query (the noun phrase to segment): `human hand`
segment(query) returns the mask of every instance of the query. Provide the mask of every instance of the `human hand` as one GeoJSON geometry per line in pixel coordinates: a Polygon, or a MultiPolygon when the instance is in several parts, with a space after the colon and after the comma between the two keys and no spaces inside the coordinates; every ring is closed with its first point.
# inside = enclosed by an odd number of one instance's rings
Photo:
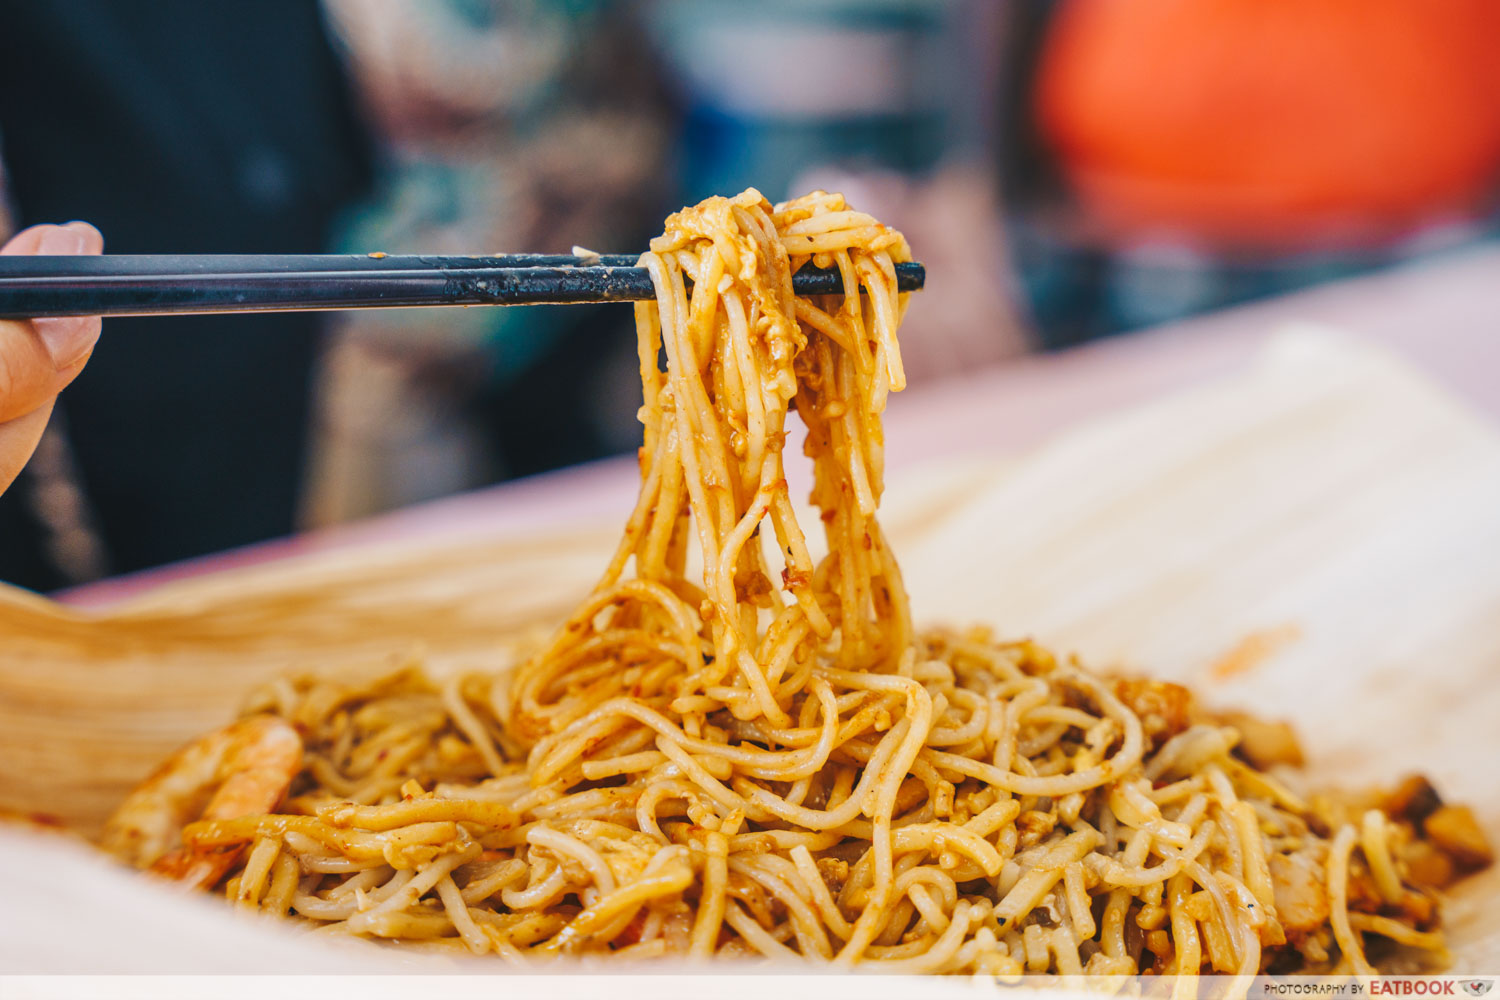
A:
{"type": "MultiPolygon", "coordinates": [[[[83,369],[101,332],[100,317],[70,317],[27,320],[0,320],[0,493],[10,486],[37,446],[59,392],[83,369]]],[[[79,221],[64,225],[37,225],[20,232],[0,249],[2,255],[62,255],[102,253],[103,237],[93,226],[79,221]]]]}

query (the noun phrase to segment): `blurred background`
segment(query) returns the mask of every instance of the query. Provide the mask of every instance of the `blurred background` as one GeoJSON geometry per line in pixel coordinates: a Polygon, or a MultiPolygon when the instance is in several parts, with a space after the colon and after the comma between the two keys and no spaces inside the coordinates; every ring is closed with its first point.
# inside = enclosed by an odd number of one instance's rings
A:
{"type": "MultiPolygon", "coordinates": [[[[113,252],[552,252],[638,252],[678,206],[754,185],[771,199],[831,188],[906,233],[930,280],[902,338],[915,384],[1494,239],[1500,224],[1500,5],[1487,0],[760,0],[268,0],[246,12],[181,0],[0,0],[0,145],[7,230],[41,221],[94,220],[113,252]]],[[[0,578],[43,591],[363,516],[636,448],[639,387],[628,308],[392,310],[321,316],[111,321],[92,365],[68,393],[31,467],[0,501],[0,578]]]]}

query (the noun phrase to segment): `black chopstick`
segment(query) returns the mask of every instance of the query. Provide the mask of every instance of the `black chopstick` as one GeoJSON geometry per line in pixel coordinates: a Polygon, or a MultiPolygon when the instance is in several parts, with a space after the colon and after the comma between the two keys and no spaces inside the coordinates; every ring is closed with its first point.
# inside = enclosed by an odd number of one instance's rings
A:
{"type": "MultiPolygon", "coordinates": [[[[366,255],[196,255],[0,256],[0,319],[90,315],[145,315],[296,311],[428,306],[566,304],[647,300],[656,295],[648,272],[627,255],[404,256],[374,254],[366,255]]],[[[792,277],[797,295],[836,294],[843,289],[838,270],[814,268],[809,263],[792,277]]],[[[926,279],[922,264],[896,264],[897,288],[902,291],[921,290],[926,279]]]]}

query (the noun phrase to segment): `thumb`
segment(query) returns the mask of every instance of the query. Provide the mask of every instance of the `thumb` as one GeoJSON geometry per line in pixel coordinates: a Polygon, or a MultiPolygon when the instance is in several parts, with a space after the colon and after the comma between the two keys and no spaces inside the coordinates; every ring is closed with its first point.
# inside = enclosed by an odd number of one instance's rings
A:
{"type": "Polygon", "coordinates": [[[4,493],[14,481],[35,450],[45,429],[53,408],[53,401],[49,401],[23,416],[0,424],[0,493],[4,493]]]}
{"type": "MultiPolygon", "coordinates": [[[[101,323],[98,317],[41,318],[30,321],[0,321],[0,424],[31,412],[56,396],[81,370],[99,337],[101,323]]],[[[64,255],[100,252],[103,239],[93,227],[76,221],[65,226],[37,226],[21,232],[0,250],[5,255],[34,254],[64,255]]]]}

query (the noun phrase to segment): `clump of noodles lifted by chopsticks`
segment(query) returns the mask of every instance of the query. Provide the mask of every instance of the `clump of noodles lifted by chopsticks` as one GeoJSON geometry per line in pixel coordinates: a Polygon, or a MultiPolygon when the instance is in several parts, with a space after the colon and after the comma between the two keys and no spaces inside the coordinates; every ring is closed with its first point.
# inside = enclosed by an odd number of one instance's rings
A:
{"type": "Polygon", "coordinates": [[[326,932],[520,959],[555,955],[791,957],[912,973],[1369,971],[1372,955],[1399,949],[1442,957],[1434,890],[1490,857],[1471,816],[1419,782],[1382,797],[1303,800],[1263,770],[1295,756],[1295,744],[1274,726],[1206,717],[1177,685],[1106,679],[1027,642],[998,643],[982,632],[914,631],[898,567],[875,517],[883,485],[881,410],[904,382],[896,334],[905,306],[892,266],[910,258],[902,236],[822,192],[773,208],[754,190],[678,212],[645,256],[658,297],[636,307],[645,430],[640,497],[600,583],[552,639],[513,671],[430,680],[417,666],[361,686],[309,678],[282,680],[258,694],[245,720],[188,748],[131,796],[108,826],[104,845],[130,862],[222,893],[239,906],[298,918],[326,932]],[[803,422],[828,555],[814,562],[784,479],[785,420],[793,408],[803,422]],[[794,298],[790,275],[808,260],[842,274],[843,295],[794,298]]]}

